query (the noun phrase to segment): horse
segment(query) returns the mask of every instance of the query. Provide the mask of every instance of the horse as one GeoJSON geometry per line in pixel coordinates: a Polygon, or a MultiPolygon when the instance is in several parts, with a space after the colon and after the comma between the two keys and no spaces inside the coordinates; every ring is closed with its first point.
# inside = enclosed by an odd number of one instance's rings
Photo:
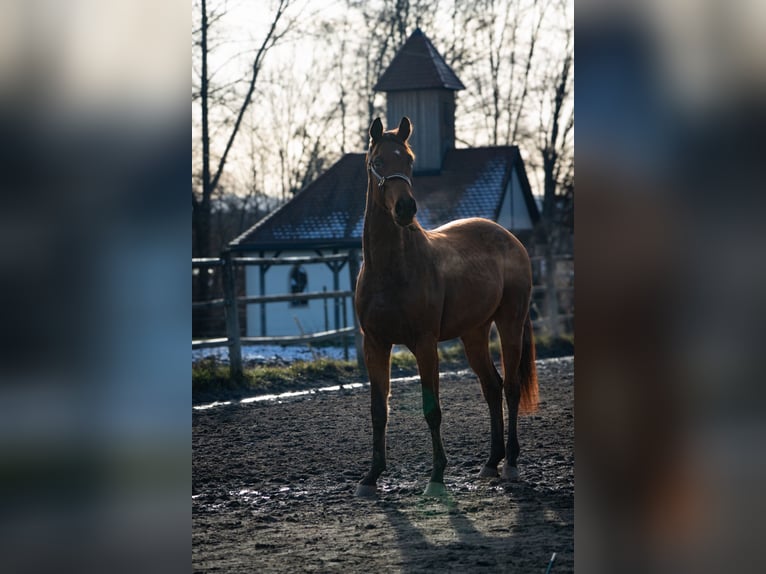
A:
{"type": "Polygon", "coordinates": [[[498,477],[498,464],[505,457],[501,480],[518,481],[518,459],[517,415],[536,410],[538,398],[534,340],[529,312],[532,284],[531,264],[526,249],[514,235],[493,221],[480,218],[458,219],[428,232],[416,220],[417,204],[414,196],[412,175],[415,156],[408,143],[413,127],[405,115],[396,130],[384,131],[380,118],[374,119],[369,130],[370,142],[366,160],[368,179],[363,231],[363,259],[355,290],[355,307],[363,337],[363,354],[370,381],[373,451],[370,471],[358,482],[356,496],[374,497],[378,478],[386,468],[386,433],[390,387],[390,361],[393,344],[405,345],[415,356],[421,382],[423,412],[432,437],[433,467],[424,495],[438,497],[447,494],[443,478],[447,461],[441,437],[442,416],[439,395],[439,364],[437,342],[460,337],[469,365],[476,374],[489,409],[491,429],[489,458],[479,473],[481,477],[498,477]],[[489,332],[494,322],[501,340],[503,377],[497,372],[489,351],[489,332]],[[504,446],[503,393],[508,406],[508,439],[504,446]]]}

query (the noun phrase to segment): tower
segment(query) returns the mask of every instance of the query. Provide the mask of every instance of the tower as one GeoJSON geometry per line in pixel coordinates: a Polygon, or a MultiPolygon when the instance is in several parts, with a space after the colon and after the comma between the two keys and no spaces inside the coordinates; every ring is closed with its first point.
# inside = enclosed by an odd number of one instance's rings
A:
{"type": "Polygon", "coordinates": [[[410,142],[416,153],[415,173],[440,173],[445,152],[455,147],[455,92],[466,88],[419,28],[412,33],[373,88],[377,91],[386,93],[387,126],[397,126],[402,116],[408,116],[414,124],[414,130],[410,142]]]}

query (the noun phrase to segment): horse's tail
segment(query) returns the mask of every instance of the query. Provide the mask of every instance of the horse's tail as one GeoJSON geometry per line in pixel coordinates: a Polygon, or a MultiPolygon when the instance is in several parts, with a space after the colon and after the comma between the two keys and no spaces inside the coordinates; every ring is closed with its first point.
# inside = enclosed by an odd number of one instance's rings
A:
{"type": "Polygon", "coordinates": [[[519,413],[526,413],[534,412],[537,408],[538,402],[538,386],[536,366],[535,362],[536,356],[534,338],[531,319],[528,313],[523,331],[522,350],[521,360],[519,366],[520,394],[519,413]]]}

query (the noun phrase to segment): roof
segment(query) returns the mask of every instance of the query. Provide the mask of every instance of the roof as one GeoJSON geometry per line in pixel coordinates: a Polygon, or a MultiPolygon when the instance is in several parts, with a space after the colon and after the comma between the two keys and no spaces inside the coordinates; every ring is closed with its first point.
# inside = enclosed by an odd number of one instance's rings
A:
{"type": "MultiPolygon", "coordinates": [[[[310,184],[289,201],[230,243],[230,249],[240,251],[339,248],[359,248],[361,243],[367,184],[364,153],[354,153],[345,155],[325,173],[310,184]]],[[[515,165],[532,222],[536,223],[540,216],[532,194],[520,154],[516,146],[450,149],[445,154],[442,171],[438,174],[414,176],[414,194],[418,204],[417,220],[425,229],[432,229],[455,219],[467,217],[482,217],[498,220],[505,189],[515,165]]]]}
{"type": "Polygon", "coordinates": [[[461,90],[465,87],[422,31],[418,27],[407,40],[394,57],[389,66],[372,89],[385,92],[424,89],[438,89],[461,90]]]}

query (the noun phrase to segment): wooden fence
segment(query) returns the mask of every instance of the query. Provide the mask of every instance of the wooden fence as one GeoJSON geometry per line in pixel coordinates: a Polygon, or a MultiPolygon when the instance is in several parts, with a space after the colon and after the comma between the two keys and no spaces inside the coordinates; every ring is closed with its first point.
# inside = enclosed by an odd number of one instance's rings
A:
{"type": "Polygon", "coordinates": [[[347,339],[353,336],[356,349],[357,361],[362,368],[361,336],[356,320],[356,315],[352,313],[353,326],[348,326],[347,308],[346,299],[353,298],[353,283],[358,272],[359,266],[358,253],[353,250],[347,254],[304,257],[277,257],[267,258],[245,257],[234,257],[229,251],[220,258],[192,258],[192,267],[197,269],[222,268],[222,284],[224,297],[205,301],[192,301],[192,309],[206,308],[210,309],[223,308],[225,314],[226,336],[222,337],[192,340],[192,349],[228,347],[231,377],[239,377],[242,373],[242,346],[311,344],[331,340],[341,340],[347,345],[347,339]],[[344,327],[320,332],[293,336],[263,337],[249,337],[240,335],[239,304],[264,304],[292,301],[305,301],[318,299],[333,300],[340,303],[344,327]],[[236,268],[240,266],[289,265],[319,263],[338,263],[348,261],[352,285],[352,289],[347,291],[330,291],[253,296],[237,296],[236,268]]]}
{"type": "MultiPolygon", "coordinates": [[[[364,370],[363,355],[361,347],[362,340],[355,313],[352,312],[352,326],[348,326],[346,299],[353,298],[355,281],[359,266],[358,252],[353,250],[346,254],[304,257],[276,257],[272,258],[236,257],[227,251],[221,258],[192,258],[192,269],[219,268],[222,272],[223,298],[192,302],[192,309],[223,309],[225,314],[226,336],[192,340],[192,349],[228,347],[231,376],[239,378],[242,374],[242,346],[275,345],[306,345],[331,340],[340,340],[346,344],[352,334],[359,368],[364,370]],[[293,336],[261,337],[249,337],[240,335],[239,304],[265,304],[290,301],[305,301],[318,299],[331,300],[341,303],[344,327],[320,332],[293,336]],[[284,265],[348,262],[352,289],[347,290],[253,296],[237,296],[236,267],[255,265],[284,265]]],[[[562,332],[571,331],[566,326],[571,324],[574,314],[573,295],[573,262],[571,256],[558,256],[553,259],[557,269],[557,298],[559,302],[555,320],[565,325],[562,332]]],[[[533,288],[532,308],[534,316],[533,325],[537,328],[550,326],[544,307],[545,286],[538,283],[533,288]]],[[[542,257],[531,257],[535,277],[545,276],[540,267],[544,261],[542,257]]]]}

